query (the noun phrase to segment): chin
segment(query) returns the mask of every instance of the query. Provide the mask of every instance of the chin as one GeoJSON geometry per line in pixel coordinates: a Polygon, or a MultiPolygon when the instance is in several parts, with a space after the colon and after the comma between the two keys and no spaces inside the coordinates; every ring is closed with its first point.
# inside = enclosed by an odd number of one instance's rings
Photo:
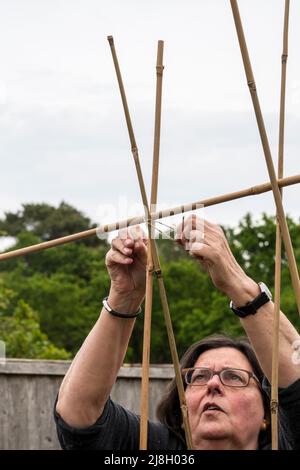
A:
{"type": "Polygon", "coordinates": [[[199,438],[201,439],[218,440],[222,439],[226,439],[228,438],[230,434],[227,428],[226,430],[224,426],[221,426],[215,423],[210,423],[212,424],[206,425],[201,427],[201,433],[199,433],[199,438]]]}

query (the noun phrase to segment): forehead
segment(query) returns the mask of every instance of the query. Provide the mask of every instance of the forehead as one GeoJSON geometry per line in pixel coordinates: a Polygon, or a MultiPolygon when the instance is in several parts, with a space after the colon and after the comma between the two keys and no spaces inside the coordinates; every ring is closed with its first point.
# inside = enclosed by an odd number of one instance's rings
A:
{"type": "Polygon", "coordinates": [[[196,367],[202,366],[205,367],[209,367],[217,370],[221,369],[225,367],[231,367],[244,369],[252,371],[252,367],[250,363],[244,354],[234,348],[228,347],[224,347],[220,348],[217,348],[205,351],[198,358],[194,365],[196,367]]]}

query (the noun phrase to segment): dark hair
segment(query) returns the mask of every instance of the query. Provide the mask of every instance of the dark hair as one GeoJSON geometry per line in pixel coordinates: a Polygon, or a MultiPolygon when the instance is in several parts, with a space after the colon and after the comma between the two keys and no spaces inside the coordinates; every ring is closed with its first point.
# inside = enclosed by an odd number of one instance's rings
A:
{"type": "MultiPolygon", "coordinates": [[[[238,350],[247,358],[251,365],[254,373],[262,385],[264,374],[257,359],[253,349],[247,338],[243,337],[239,338],[233,338],[223,335],[212,335],[201,340],[190,346],[183,356],[180,362],[181,368],[193,367],[200,355],[208,350],[226,347],[230,347],[238,350]]],[[[160,422],[166,426],[185,442],[182,426],[182,418],[179,399],[175,377],[169,385],[157,408],[157,417],[160,422]]],[[[266,393],[262,390],[262,396],[266,422],[270,424],[270,412],[269,399],[266,393]]],[[[265,445],[265,441],[270,439],[270,427],[267,425],[267,432],[260,432],[260,445],[265,445]]],[[[186,389],[186,384],[183,385],[186,389]]]]}

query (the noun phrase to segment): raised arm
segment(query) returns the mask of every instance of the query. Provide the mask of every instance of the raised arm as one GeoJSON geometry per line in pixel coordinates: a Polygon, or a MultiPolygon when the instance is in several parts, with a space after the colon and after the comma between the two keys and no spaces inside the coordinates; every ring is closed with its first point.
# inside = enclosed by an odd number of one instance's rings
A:
{"type": "MultiPolygon", "coordinates": [[[[109,313],[106,309],[102,308],[100,316],[73,361],[60,387],[56,410],[69,425],[80,428],[92,425],[98,419],[102,412],[125,356],[132,331],[136,318],[120,318],[109,313]]],[[[111,308],[118,312],[131,314],[137,312],[144,298],[145,290],[145,270],[147,258],[146,242],[143,233],[139,227],[120,232],[118,237],[113,240],[111,248],[106,256],[106,264],[111,280],[111,286],[108,298],[108,303],[111,308]]]]}
{"type": "MultiPolygon", "coordinates": [[[[247,275],[238,264],[231,251],[223,231],[219,226],[206,221],[200,224],[195,217],[186,220],[185,227],[179,229],[178,237],[189,250],[191,255],[195,256],[202,266],[208,271],[215,286],[232,300],[235,306],[242,307],[255,298],[260,292],[258,284],[247,275]]],[[[256,314],[248,316],[241,320],[242,325],[255,351],[265,375],[270,381],[271,377],[272,357],[272,337],[274,310],[274,303],[270,301],[259,308],[256,314]]],[[[299,364],[294,364],[292,360],[292,345],[295,340],[299,340],[300,336],[285,315],[281,312],[280,319],[279,364],[279,387],[286,387],[300,378],[300,369],[299,364]]]]}

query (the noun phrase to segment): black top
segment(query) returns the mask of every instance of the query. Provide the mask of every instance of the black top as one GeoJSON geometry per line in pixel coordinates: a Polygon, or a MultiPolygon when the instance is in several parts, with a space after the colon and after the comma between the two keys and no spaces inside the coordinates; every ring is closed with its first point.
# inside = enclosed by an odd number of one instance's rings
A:
{"type": "MultiPolygon", "coordinates": [[[[86,428],[74,428],[70,426],[54,410],[54,415],[57,427],[58,437],[62,448],[66,450],[78,449],[95,450],[139,450],[139,434],[140,420],[139,416],[129,411],[120,405],[109,399],[106,404],[103,412],[101,416],[94,425],[86,428]]],[[[284,389],[279,389],[279,449],[286,450],[293,450],[300,449],[300,379],[284,389]]],[[[186,449],[185,444],[171,431],[160,423],[148,422],[148,450],[179,450],[186,449]]],[[[270,438],[261,440],[259,450],[266,450],[271,448],[270,438]]],[[[264,382],[263,387],[270,397],[270,385],[264,382]]]]}

